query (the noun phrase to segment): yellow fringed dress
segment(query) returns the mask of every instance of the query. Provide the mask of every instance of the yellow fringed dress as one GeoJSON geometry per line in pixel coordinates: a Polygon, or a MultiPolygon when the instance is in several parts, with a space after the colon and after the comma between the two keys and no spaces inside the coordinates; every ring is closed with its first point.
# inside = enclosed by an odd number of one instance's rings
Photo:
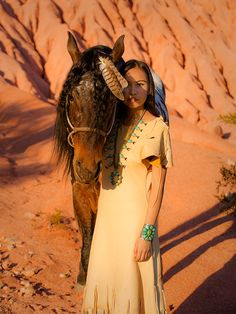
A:
{"type": "MultiPolygon", "coordinates": [[[[139,237],[143,226],[148,203],[148,193],[151,177],[146,163],[147,157],[155,160],[164,166],[168,167],[172,165],[172,157],[168,126],[163,122],[162,118],[158,117],[146,123],[142,131],[137,131],[139,138],[130,143],[130,150],[121,151],[127,158],[125,166],[122,170],[122,182],[116,186],[112,185],[110,181],[111,167],[106,167],[106,159],[103,163],[102,185],[99,200],[97,218],[91,248],[86,286],[84,292],[82,314],[166,314],[165,304],[161,274],[161,262],[158,236],[152,241],[153,255],[147,262],[134,262],[134,249],[135,241],[139,237]]],[[[105,154],[104,159],[108,158],[105,154]]]]}

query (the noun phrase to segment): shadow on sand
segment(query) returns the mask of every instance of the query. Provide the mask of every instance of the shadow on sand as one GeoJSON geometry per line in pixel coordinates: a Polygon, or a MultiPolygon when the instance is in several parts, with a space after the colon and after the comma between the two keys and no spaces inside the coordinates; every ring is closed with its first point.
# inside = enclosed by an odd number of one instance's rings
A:
{"type": "MultiPolygon", "coordinates": [[[[162,245],[161,252],[164,254],[181,243],[210,230],[228,221],[232,222],[231,226],[226,231],[196,248],[190,253],[168,270],[164,275],[164,282],[166,282],[179,272],[194,262],[197,258],[203,254],[209,249],[224,241],[236,238],[236,221],[235,217],[224,215],[217,217],[219,214],[219,210],[223,208],[223,204],[216,204],[212,208],[177,227],[160,238],[162,245]]],[[[194,313],[199,314],[227,314],[236,313],[236,300],[235,296],[236,278],[236,257],[234,257],[229,261],[218,271],[209,277],[175,310],[172,312],[178,314],[190,314],[194,313]]]]}
{"type": "Polygon", "coordinates": [[[28,110],[25,110],[25,106],[22,108],[17,104],[10,105],[0,111],[0,118],[1,122],[0,127],[0,143],[1,165],[0,163],[1,184],[7,183],[11,179],[23,179],[29,176],[40,174],[45,174],[51,172],[52,168],[50,163],[52,160],[51,156],[53,152],[48,152],[48,164],[40,162],[40,145],[31,153],[32,157],[27,156],[27,152],[26,151],[36,144],[42,143],[46,144],[51,142],[53,136],[54,126],[52,121],[55,115],[55,107],[49,106],[45,103],[45,107],[35,107],[31,106],[28,110]]]}
{"type": "Polygon", "coordinates": [[[231,260],[226,263],[221,269],[206,279],[173,313],[180,314],[236,314],[236,299],[235,295],[236,279],[236,255],[231,260]]]}

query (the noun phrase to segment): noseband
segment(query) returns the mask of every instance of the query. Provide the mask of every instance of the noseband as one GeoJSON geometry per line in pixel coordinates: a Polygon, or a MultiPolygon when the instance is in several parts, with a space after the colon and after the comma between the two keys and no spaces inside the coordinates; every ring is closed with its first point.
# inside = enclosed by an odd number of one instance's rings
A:
{"type": "Polygon", "coordinates": [[[94,132],[99,134],[104,137],[104,142],[105,142],[107,137],[111,131],[112,128],[115,120],[116,109],[116,105],[115,103],[114,113],[113,111],[112,121],[110,126],[107,132],[97,128],[91,128],[86,126],[84,127],[74,127],[69,118],[68,109],[67,110],[68,105],[68,101],[66,99],[66,116],[67,122],[71,129],[71,131],[68,130],[70,129],[67,129],[69,134],[68,135],[67,140],[70,146],[73,147],[74,147],[73,138],[74,135],[79,132],[94,132]]]}

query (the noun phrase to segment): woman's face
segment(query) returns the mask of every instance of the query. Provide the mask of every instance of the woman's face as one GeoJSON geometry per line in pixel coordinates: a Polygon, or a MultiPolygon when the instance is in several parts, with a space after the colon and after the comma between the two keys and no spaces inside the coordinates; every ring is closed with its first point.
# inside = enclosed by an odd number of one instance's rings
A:
{"type": "Polygon", "coordinates": [[[139,108],[143,108],[145,102],[147,98],[149,88],[149,84],[147,75],[145,71],[137,67],[133,67],[135,68],[132,68],[126,72],[125,77],[128,82],[128,86],[123,90],[125,101],[124,99],[124,104],[130,108],[134,109],[139,108]]]}

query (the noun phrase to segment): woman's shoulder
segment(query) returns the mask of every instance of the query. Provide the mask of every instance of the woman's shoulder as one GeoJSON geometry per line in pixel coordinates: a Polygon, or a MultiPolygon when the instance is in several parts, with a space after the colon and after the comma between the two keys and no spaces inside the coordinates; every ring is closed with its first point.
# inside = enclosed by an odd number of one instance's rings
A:
{"type": "Polygon", "coordinates": [[[164,121],[162,116],[158,116],[160,117],[156,117],[155,126],[158,128],[160,128],[164,130],[168,130],[169,128],[169,126],[164,121]]]}
{"type": "Polygon", "coordinates": [[[148,118],[144,120],[146,122],[147,126],[148,129],[153,132],[159,132],[168,131],[169,127],[164,121],[162,117],[162,116],[157,117],[151,114],[150,115],[148,120],[148,118]]]}
{"type": "Polygon", "coordinates": [[[143,120],[146,122],[150,122],[156,119],[157,117],[152,114],[152,113],[147,110],[146,109],[144,116],[143,115],[143,120]]]}

